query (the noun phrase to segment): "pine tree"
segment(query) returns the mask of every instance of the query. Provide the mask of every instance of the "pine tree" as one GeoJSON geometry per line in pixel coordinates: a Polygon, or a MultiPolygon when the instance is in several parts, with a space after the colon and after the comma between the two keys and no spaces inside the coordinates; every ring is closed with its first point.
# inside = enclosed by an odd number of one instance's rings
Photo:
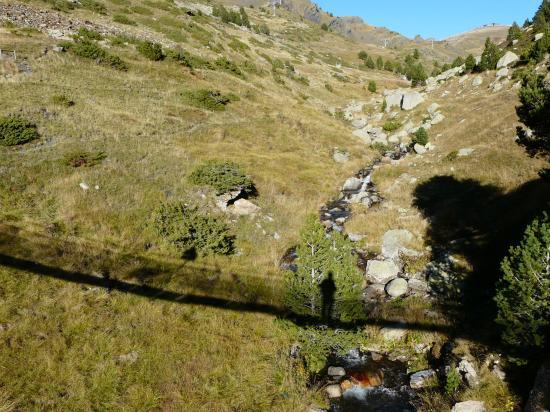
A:
{"type": "Polygon", "coordinates": [[[376,60],[376,68],[380,70],[382,70],[384,67],[384,62],[382,58],[382,57],[379,56],[376,60]]]}
{"type": "Polygon", "coordinates": [[[492,70],[496,69],[498,61],[502,56],[502,52],[495,43],[492,42],[490,38],[487,38],[485,44],[485,48],[482,54],[481,61],[479,66],[480,66],[481,71],[492,70]]]}
{"type": "Polygon", "coordinates": [[[249,28],[251,27],[250,23],[249,18],[244,8],[245,7],[240,7],[240,13],[241,21],[241,25],[246,27],[249,28]]]}
{"type": "Polygon", "coordinates": [[[367,52],[363,51],[360,51],[358,54],[358,58],[361,60],[365,61],[367,60],[369,56],[368,56],[367,52]]]}
{"type": "Polygon", "coordinates": [[[418,49],[415,49],[413,54],[413,58],[416,60],[419,60],[420,58],[420,53],[418,49]]]}
{"type": "Polygon", "coordinates": [[[361,274],[357,268],[357,259],[353,253],[353,244],[341,234],[335,232],[327,235],[317,216],[312,215],[308,217],[300,235],[300,243],[296,250],[298,270],[294,272],[288,271],[285,275],[286,294],[285,299],[286,306],[294,313],[319,318],[322,313],[323,302],[320,288],[322,283],[331,273],[335,284],[333,318],[343,321],[352,321],[360,318],[363,313],[363,306],[361,302],[363,280],[361,274]]]}
{"type": "Polygon", "coordinates": [[[461,57],[459,56],[453,61],[452,66],[454,68],[461,66],[464,64],[464,59],[461,57]]]}
{"type": "Polygon", "coordinates": [[[524,237],[519,246],[512,247],[501,265],[503,276],[497,286],[497,293],[495,299],[498,309],[498,315],[496,321],[502,328],[502,335],[504,342],[518,350],[523,354],[529,354],[534,351],[543,350],[548,344],[550,329],[550,219],[545,213],[541,219],[537,219],[527,228],[524,237]]]}
{"type": "Polygon", "coordinates": [[[515,21],[510,28],[508,32],[507,40],[510,44],[513,40],[518,40],[520,39],[522,35],[522,31],[518,24],[515,21]]]}
{"type": "Polygon", "coordinates": [[[387,60],[384,64],[384,70],[388,71],[392,71],[394,70],[394,66],[392,62],[389,60],[387,60]]]}
{"type": "Polygon", "coordinates": [[[471,72],[475,69],[476,65],[476,61],[475,57],[471,54],[469,55],[468,55],[465,61],[465,69],[467,72],[471,72]]]}
{"type": "Polygon", "coordinates": [[[536,13],[533,20],[534,30],[536,32],[544,32],[547,26],[550,22],[550,0],[543,0],[543,1],[536,13]]]}

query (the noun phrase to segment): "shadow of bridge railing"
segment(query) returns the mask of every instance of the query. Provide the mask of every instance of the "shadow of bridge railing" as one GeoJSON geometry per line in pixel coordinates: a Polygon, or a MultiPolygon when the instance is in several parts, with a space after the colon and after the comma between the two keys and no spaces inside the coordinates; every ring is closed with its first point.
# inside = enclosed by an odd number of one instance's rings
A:
{"type": "MultiPolygon", "coordinates": [[[[42,277],[51,278],[71,283],[101,288],[154,300],[210,307],[239,312],[262,313],[290,320],[300,325],[320,325],[321,319],[304,316],[298,316],[285,309],[274,296],[282,296],[280,279],[272,276],[224,276],[218,267],[203,267],[183,262],[179,265],[156,257],[133,256],[131,270],[126,273],[127,279],[118,277],[109,266],[115,263],[125,261],[126,252],[122,257],[112,248],[97,249],[92,242],[84,242],[77,247],[64,239],[60,244],[54,241],[47,235],[34,232],[24,235],[18,227],[0,224],[0,266],[42,277]],[[71,269],[70,266],[84,267],[88,270],[71,269]],[[72,262],[77,253],[79,257],[79,262],[72,262]],[[177,290],[169,290],[165,284],[169,284],[177,290]],[[82,256],[82,250],[88,251],[82,256]]],[[[416,321],[408,322],[400,317],[395,319],[383,319],[376,317],[348,323],[342,322],[333,322],[329,325],[334,328],[351,329],[367,325],[402,328],[412,330],[453,334],[455,329],[451,326],[438,324],[431,321],[421,322],[416,321]]]]}

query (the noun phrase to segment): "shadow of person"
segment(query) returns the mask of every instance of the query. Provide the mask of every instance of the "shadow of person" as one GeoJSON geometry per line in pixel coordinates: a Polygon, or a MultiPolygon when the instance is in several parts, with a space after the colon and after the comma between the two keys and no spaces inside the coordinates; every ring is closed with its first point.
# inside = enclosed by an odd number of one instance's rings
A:
{"type": "Polygon", "coordinates": [[[327,277],[319,284],[320,289],[322,298],[322,320],[328,323],[332,322],[332,313],[334,305],[335,295],[336,289],[336,285],[333,278],[333,273],[329,272],[327,277]]]}

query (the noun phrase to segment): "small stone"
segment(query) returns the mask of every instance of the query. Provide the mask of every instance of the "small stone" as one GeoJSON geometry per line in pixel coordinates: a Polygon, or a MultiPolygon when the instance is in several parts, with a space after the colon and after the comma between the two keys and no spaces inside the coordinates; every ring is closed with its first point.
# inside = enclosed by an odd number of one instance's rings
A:
{"type": "Polygon", "coordinates": [[[245,216],[254,215],[260,212],[261,208],[249,201],[245,199],[238,199],[233,205],[228,208],[230,212],[239,216],[245,216]]]}
{"type": "Polygon", "coordinates": [[[426,149],[424,146],[417,143],[418,144],[415,144],[413,148],[416,153],[421,155],[426,153],[427,150],[426,149]]]}
{"type": "Polygon", "coordinates": [[[338,163],[345,163],[349,161],[350,157],[350,156],[349,152],[337,149],[335,149],[333,153],[333,160],[338,163]]]}
{"type": "Polygon", "coordinates": [[[411,375],[410,380],[410,384],[411,388],[416,389],[422,388],[426,386],[429,380],[435,377],[437,373],[433,370],[429,369],[430,370],[425,370],[417,372],[411,375]]]}
{"type": "Polygon", "coordinates": [[[116,360],[120,363],[132,364],[136,362],[138,360],[139,356],[138,352],[134,351],[127,354],[119,355],[116,360]]]}
{"type": "Polygon", "coordinates": [[[342,377],[346,375],[346,372],[344,368],[343,367],[339,367],[331,366],[328,368],[327,375],[333,378],[338,378],[342,377]]]}
{"type": "Polygon", "coordinates": [[[334,384],[332,385],[328,385],[325,389],[325,391],[329,399],[334,399],[339,398],[342,396],[342,392],[340,386],[341,385],[334,384]]]}
{"type": "Polygon", "coordinates": [[[473,153],[475,149],[469,148],[463,148],[458,151],[458,156],[461,157],[465,157],[469,156],[473,153]]]}
{"type": "Polygon", "coordinates": [[[82,190],[86,191],[90,189],[89,185],[84,182],[81,182],[79,185],[82,190]]]}
{"type": "Polygon", "coordinates": [[[408,290],[408,283],[406,279],[400,278],[396,278],[388,283],[385,288],[386,292],[389,296],[394,297],[394,298],[402,296],[406,294],[408,290]]]}
{"type": "Polygon", "coordinates": [[[357,178],[353,177],[348,179],[347,179],[343,187],[344,192],[345,191],[352,191],[360,189],[362,185],[362,181],[357,178]]]}
{"type": "Polygon", "coordinates": [[[348,237],[351,242],[358,242],[362,240],[365,236],[363,235],[351,233],[348,233],[348,237]]]}
{"type": "Polygon", "coordinates": [[[483,77],[481,76],[476,76],[473,81],[472,84],[473,87],[477,87],[483,84],[483,77]]]}
{"type": "Polygon", "coordinates": [[[56,52],[60,53],[58,52],[62,52],[64,51],[64,47],[60,46],[53,46],[52,49],[52,51],[56,52]]]}
{"type": "Polygon", "coordinates": [[[486,412],[486,410],[484,402],[471,400],[469,401],[461,402],[454,405],[452,409],[452,412],[486,412]]]}
{"type": "Polygon", "coordinates": [[[399,272],[399,267],[395,263],[390,261],[370,260],[367,264],[366,274],[368,279],[374,283],[379,283],[384,284],[395,278],[399,272]]]}

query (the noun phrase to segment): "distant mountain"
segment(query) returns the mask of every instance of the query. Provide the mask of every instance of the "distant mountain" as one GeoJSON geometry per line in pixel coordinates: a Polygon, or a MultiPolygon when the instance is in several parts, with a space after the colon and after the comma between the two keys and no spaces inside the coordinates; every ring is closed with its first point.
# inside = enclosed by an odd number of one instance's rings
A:
{"type": "Polygon", "coordinates": [[[509,26],[497,25],[488,25],[440,41],[429,39],[424,39],[420,36],[410,39],[403,35],[387,28],[370,25],[360,17],[354,16],[337,17],[323,10],[320,6],[309,0],[217,0],[223,4],[230,5],[263,7],[280,7],[305,19],[317,24],[326,24],[330,29],[359,43],[374,45],[381,47],[388,47],[400,51],[407,52],[415,48],[419,49],[425,57],[440,60],[451,60],[458,56],[465,56],[471,53],[478,56],[483,49],[485,39],[489,37],[500,44],[506,37],[509,26]]]}

